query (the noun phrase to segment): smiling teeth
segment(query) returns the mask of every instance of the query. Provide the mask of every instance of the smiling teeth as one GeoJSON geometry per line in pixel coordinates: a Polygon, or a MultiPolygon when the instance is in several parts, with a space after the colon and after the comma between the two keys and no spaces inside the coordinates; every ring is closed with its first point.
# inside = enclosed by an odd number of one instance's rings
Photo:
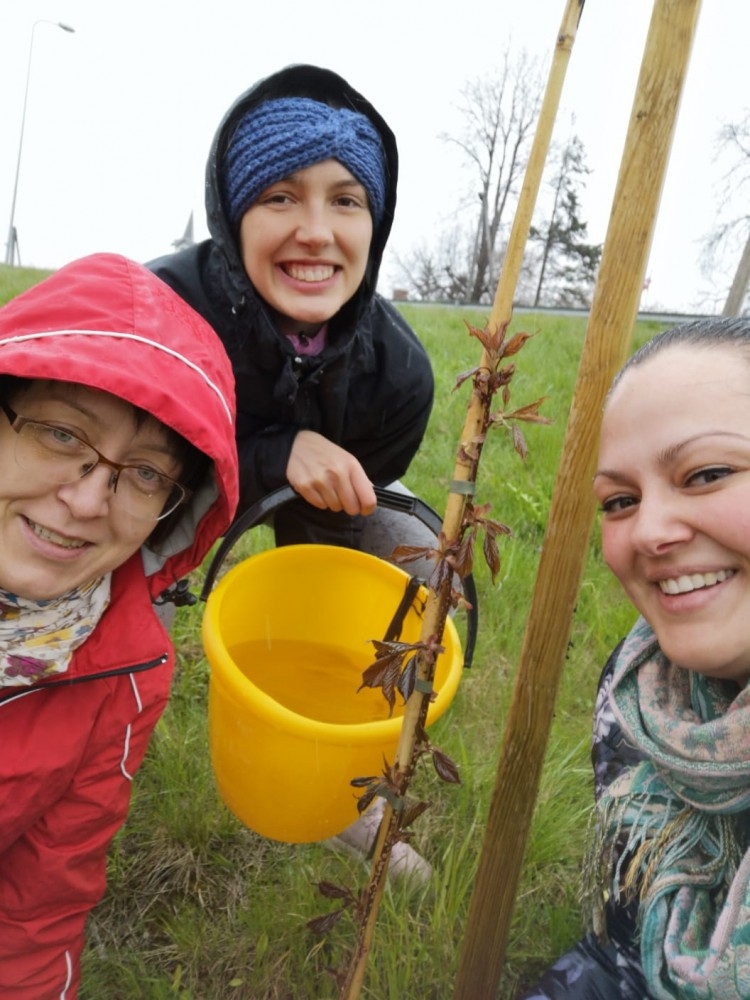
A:
{"type": "Polygon", "coordinates": [[[34,533],[39,537],[65,548],[80,548],[86,545],[85,541],[67,538],[56,533],[33,522],[29,522],[34,533]]]}
{"type": "Polygon", "coordinates": [[[305,282],[319,282],[327,280],[334,275],[334,267],[331,265],[305,266],[290,264],[285,268],[288,275],[294,279],[305,282]]]}
{"type": "Polygon", "coordinates": [[[716,572],[710,572],[703,574],[697,573],[659,581],[659,586],[663,593],[670,595],[686,593],[699,589],[710,587],[727,579],[733,575],[733,571],[727,570],[721,570],[716,572]]]}

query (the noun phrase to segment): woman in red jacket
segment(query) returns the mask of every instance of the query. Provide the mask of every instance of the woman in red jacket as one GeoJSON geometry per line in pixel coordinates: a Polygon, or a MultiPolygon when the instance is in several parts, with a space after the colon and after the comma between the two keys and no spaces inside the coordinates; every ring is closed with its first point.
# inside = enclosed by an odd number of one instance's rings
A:
{"type": "Polygon", "coordinates": [[[220,342],[208,325],[162,282],[143,267],[116,255],[100,254],[72,263],[0,310],[0,996],[5,1000],[71,1000],[76,997],[86,915],[104,894],[107,847],[126,817],[132,781],[168,696],[173,664],[173,646],[153,610],[153,600],[198,564],[232,519],[238,498],[234,430],[234,390],[231,369],[220,342]]]}

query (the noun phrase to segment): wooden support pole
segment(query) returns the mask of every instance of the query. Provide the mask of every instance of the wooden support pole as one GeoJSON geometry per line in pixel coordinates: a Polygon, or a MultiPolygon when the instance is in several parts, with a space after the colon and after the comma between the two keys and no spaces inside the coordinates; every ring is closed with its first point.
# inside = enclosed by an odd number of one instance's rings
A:
{"type": "MultiPolygon", "coordinates": [[[[530,155],[488,326],[495,331],[511,319],[513,300],[556,115],[569,58],[584,0],[567,0],[530,155]]],[[[395,819],[392,805],[387,801],[376,845],[370,881],[366,890],[355,946],[342,980],[339,1000],[358,1000],[363,986],[369,954],[373,942],[378,911],[384,887],[395,819]]],[[[485,410],[478,393],[474,393],[468,408],[453,472],[453,485],[448,497],[441,530],[447,539],[460,538],[468,493],[462,486],[475,478],[481,450],[476,442],[484,426],[485,410]]],[[[411,764],[419,728],[424,725],[427,704],[426,695],[415,691],[407,701],[394,763],[403,774],[400,792],[404,797],[411,778],[411,764]]],[[[420,638],[425,642],[442,635],[448,609],[451,581],[448,575],[439,593],[430,589],[425,608],[420,638]]],[[[430,666],[425,656],[417,655],[416,661],[417,682],[430,680],[434,665],[430,666]]],[[[488,368],[491,363],[484,350],[478,367],[488,368]]]]}
{"type": "Polygon", "coordinates": [[[505,730],[478,870],[464,932],[453,1000],[496,1000],[517,889],[575,605],[595,511],[591,482],[595,467],[601,410],[611,379],[627,357],[637,311],[701,0],[655,0],[577,379],[514,690],[505,730]]]}

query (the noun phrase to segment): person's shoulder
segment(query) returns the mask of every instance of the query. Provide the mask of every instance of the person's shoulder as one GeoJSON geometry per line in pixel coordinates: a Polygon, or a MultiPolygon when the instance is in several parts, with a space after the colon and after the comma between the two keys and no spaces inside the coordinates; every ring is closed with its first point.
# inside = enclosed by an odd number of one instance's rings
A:
{"type": "Polygon", "coordinates": [[[411,329],[399,310],[392,301],[380,293],[373,294],[373,306],[374,310],[379,311],[390,316],[395,317],[408,328],[411,329]]]}
{"type": "Polygon", "coordinates": [[[428,353],[417,334],[392,303],[381,296],[375,296],[370,313],[369,335],[374,352],[375,368],[380,375],[386,370],[389,374],[388,381],[397,392],[411,393],[423,400],[431,402],[434,389],[434,377],[428,353]]]}
{"type": "Polygon", "coordinates": [[[177,291],[181,292],[182,288],[196,283],[205,267],[210,249],[211,241],[207,240],[190,246],[182,250],[162,256],[146,262],[146,267],[177,291]]]}
{"type": "Polygon", "coordinates": [[[221,265],[220,256],[212,240],[207,240],[174,253],[150,261],[145,265],[204,318],[223,339],[232,303],[224,291],[224,284],[219,272],[221,265]]]}

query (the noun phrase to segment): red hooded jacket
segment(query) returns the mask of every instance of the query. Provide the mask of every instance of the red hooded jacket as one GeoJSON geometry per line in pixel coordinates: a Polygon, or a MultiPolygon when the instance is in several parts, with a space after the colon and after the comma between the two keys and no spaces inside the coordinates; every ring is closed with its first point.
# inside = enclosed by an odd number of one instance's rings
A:
{"type": "Polygon", "coordinates": [[[234,429],[234,388],[231,368],[219,340],[208,325],[160,280],[141,266],[116,255],[98,254],[72,263],[0,309],[0,372],[24,377],[73,381],[112,393],[145,410],[181,434],[213,460],[211,480],[194,493],[173,530],[155,552],[145,546],[112,574],[111,602],[90,638],[76,651],[66,672],[31,687],[0,686],[0,996],[5,1000],[73,1000],[77,994],[85,919],[105,891],[106,853],[112,838],[126,818],[133,776],[144,758],[149,737],[166,704],[173,667],[173,645],[153,611],[152,599],[200,563],[215,540],[229,525],[237,504],[237,468],[234,429]]]}

